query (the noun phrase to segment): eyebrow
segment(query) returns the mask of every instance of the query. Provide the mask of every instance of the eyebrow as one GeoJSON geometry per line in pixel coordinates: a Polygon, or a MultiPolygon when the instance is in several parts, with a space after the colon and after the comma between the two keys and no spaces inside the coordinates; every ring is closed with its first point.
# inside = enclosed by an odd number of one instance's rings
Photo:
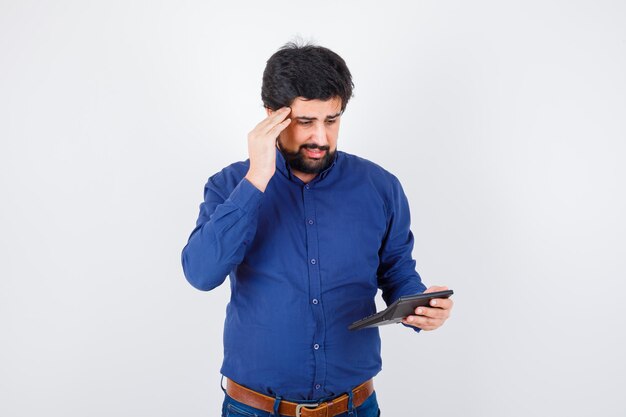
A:
{"type": "MultiPolygon", "coordinates": [[[[299,120],[303,120],[307,121],[312,120],[317,120],[317,118],[316,117],[302,116],[296,116],[295,119],[299,120]]],[[[341,115],[341,112],[339,112],[333,115],[330,115],[325,118],[325,120],[334,119],[341,115]]]]}

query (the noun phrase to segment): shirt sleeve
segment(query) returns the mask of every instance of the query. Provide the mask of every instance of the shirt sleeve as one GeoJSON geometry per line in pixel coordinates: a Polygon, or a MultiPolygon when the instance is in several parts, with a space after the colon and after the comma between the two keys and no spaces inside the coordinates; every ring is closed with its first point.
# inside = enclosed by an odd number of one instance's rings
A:
{"type": "MultiPolygon", "coordinates": [[[[402,296],[422,293],[426,288],[415,268],[416,263],[412,256],[414,244],[414,238],[410,228],[410,212],[407,198],[398,179],[393,177],[391,197],[388,207],[388,222],[387,231],[379,252],[380,263],[377,274],[379,287],[382,291],[382,297],[388,306],[402,296]]],[[[418,331],[416,327],[409,326],[418,331]]]]}
{"type": "Polygon", "coordinates": [[[182,252],[181,258],[184,274],[189,283],[199,290],[208,291],[222,284],[227,276],[234,267],[242,262],[247,245],[254,237],[256,230],[259,206],[263,193],[253,185],[245,178],[240,181],[231,192],[225,186],[221,186],[214,176],[210,178],[205,187],[204,201],[200,206],[200,211],[196,226],[182,252]]]}

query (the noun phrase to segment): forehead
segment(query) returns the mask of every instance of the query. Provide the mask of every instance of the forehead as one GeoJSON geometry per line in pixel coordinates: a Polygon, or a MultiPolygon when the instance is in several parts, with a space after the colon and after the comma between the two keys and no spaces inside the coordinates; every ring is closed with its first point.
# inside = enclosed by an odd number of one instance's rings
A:
{"type": "Polygon", "coordinates": [[[297,117],[301,116],[305,117],[309,117],[326,118],[324,117],[335,115],[341,111],[341,99],[336,97],[329,100],[324,101],[317,99],[308,100],[297,96],[291,104],[291,117],[297,117]]]}

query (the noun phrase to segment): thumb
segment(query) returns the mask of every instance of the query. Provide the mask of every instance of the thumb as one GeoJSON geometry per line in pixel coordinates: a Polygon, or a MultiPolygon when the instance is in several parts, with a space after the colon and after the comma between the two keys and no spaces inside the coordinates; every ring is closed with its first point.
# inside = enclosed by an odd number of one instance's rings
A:
{"type": "Polygon", "coordinates": [[[448,290],[448,287],[446,286],[432,286],[423,292],[425,293],[429,293],[448,290]]]}

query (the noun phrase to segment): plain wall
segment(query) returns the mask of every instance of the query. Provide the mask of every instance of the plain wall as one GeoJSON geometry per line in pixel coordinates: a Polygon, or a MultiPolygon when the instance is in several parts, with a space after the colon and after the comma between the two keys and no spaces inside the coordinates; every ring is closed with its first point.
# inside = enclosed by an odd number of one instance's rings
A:
{"type": "Polygon", "coordinates": [[[31,1],[0,0],[0,416],[216,416],[224,394],[219,389],[223,323],[229,285],[207,293],[192,289],[182,274],[179,254],[193,228],[207,177],[232,162],[247,158],[246,134],[264,117],[260,96],[261,76],[267,58],[284,43],[298,37],[327,46],[344,57],[354,75],[355,95],[342,119],[339,148],[375,161],[399,177],[410,200],[417,267],[427,285],[446,284],[456,291],[453,316],[439,331],[417,334],[400,326],[383,327],[383,370],[374,380],[384,416],[624,416],[626,307],[622,304],[626,268],[624,167],[626,141],[626,4],[622,1],[447,1],[383,2],[31,1]]]}

